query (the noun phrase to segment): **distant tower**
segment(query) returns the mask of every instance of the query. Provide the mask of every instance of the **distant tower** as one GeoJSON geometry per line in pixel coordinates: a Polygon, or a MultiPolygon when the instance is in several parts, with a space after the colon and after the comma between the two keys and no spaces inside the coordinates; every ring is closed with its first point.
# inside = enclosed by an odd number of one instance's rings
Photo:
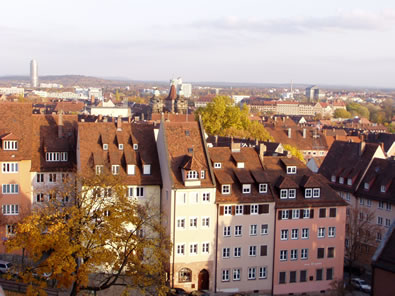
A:
{"type": "Polygon", "coordinates": [[[38,67],[37,62],[34,58],[30,63],[30,71],[31,87],[35,87],[34,88],[38,87],[38,67]]]}

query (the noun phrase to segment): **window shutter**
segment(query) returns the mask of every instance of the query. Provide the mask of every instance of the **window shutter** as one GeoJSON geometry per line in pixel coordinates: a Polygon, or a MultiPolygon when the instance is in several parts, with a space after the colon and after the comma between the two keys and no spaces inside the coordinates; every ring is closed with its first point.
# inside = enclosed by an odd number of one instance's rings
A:
{"type": "Polygon", "coordinates": [[[249,215],[250,213],[250,205],[244,205],[244,214],[249,215]]]}
{"type": "Polygon", "coordinates": [[[260,256],[267,256],[267,245],[261,245],[260,256]]]}
{"type": "Polygon", "coordinates": [[[224,215],[224,206],[220,206],[220,214],[221,216],[224,215]]]}
{"type": "Polygon", "coordinates": [[[263,212],[264,214],[269,213],[269,206],[270,205],[266,204],[264,205],[263,206],[263,212]]]}
{"type": "Polygon", "coordinates": [[[311,209],[310,212],[310,218],[313,219],[314,217],[314,209],[311,209]]]}
{"type": "Polygon", "coordinates": [[[304,214],[304,210],[302,209],[301,208],[299,218],[301,218],[302,219],[304,214]]]}
{"type": "Polygon", "coordinates": [[[263,205],[259,205],[259,212],[257,213],[262,214],[263,214],[263,205]]]}
{"type": "Polygon", "coordinates": [[[232,206],[232,215],[235,215],[235,206],[232,206]]]}
{"type": "Polygon", "coordinates": [[[281,220],[282,218],[282,213],[281,209],[278,213],[278,220],[281,220]]]}

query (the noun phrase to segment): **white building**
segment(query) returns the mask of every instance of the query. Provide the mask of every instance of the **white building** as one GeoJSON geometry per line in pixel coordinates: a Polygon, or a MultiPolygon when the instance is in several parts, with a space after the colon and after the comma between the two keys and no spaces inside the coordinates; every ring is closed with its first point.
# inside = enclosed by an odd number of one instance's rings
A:
{"type": "Polygon", "coordinates": [[[34,58],[30,63],[30,71],[31,87],[35,87],[34,88],[38,87],[38,65],[36,60],[34,58]]]}
{"type": "Polygon", "coordinates": [[[180,77],[173,79],[170,81],[170,85],[174,85],[176,87],[177,95],[187,97],[185,98],[190,98],[192,95],[192,84],[188,84],[182,83],[182,78],[180,77]]]}
{"type": "Polygon", "coordinates": [[[24,88],[12,87],[2,87],[4,88],[0,88],[0,94],[9,95],[24,95],[24,88]]]}

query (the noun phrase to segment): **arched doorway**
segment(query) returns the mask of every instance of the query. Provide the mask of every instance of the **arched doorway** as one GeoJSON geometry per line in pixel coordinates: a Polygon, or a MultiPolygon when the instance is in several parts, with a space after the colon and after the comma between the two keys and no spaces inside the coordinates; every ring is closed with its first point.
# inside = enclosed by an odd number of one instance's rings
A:
{"type": "Polygon", "coordinates": [[[205,269],[204,269],[199,272],[198,281],[198,290],[208,290],[209,288],[209,272],[205,269]]]}

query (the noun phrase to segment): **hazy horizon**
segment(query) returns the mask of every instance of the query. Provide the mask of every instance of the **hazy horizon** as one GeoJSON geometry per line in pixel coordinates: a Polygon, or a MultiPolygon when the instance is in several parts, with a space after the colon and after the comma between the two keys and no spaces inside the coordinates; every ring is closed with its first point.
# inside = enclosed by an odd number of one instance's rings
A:
{"type": "Polygon", "coordinates": [[[66,73],[98,77],[123,77],[137,81],[167,81],[172,77],[181,76],[186,81],[242,83],[286,84],[292,81],[296,84],[338,85],[377,88],[394,88],[395,60],[395,2],[387,0],[373,2],[368,0],[330,1],[315,1],[311,0],[291,1],[250,0],[246,1],[189,1],[171,0],[166,2],[149,0],[143,2],[90,0],[81,1],[71,0],[64,2],[44,0],[3,2],[3,11],[7,11],[0,20],[0,34],[4,41],[0,50],[0,76],[29,74],[29,61],[34,58],[38,61],[39,76],[62,75],[66,73]]]}

